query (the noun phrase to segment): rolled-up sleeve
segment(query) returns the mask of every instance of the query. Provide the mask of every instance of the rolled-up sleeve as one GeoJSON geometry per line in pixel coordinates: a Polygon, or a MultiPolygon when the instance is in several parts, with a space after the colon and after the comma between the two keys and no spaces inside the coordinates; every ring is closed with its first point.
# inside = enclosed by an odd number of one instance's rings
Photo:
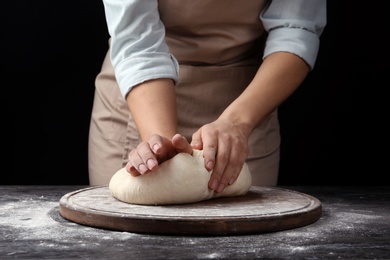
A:
{"type": "Polygon", "coordinates": [[[176,60],[170,52],[165,40],[165,28],[159,17],[158,4],[158,0],[103,0],[108,29],[111,39],[110,55],[116,78],[124,98],[133,87],[148,80],[160,78],[171,78],[176,82],[178,79],[178,64],[176,60]]]}
{"type": "Polygon", "coordinates": [[[293,53],[305,60],[312,71],[316,61],[320,43],[320,37],[326,25],[327,20],[326,5],[326,0],[272,0],[266,8],[261,13],[260,18],[263,23],[268,35],[264,52],[264,58],[272,53],[281,51],[293,53]]]}

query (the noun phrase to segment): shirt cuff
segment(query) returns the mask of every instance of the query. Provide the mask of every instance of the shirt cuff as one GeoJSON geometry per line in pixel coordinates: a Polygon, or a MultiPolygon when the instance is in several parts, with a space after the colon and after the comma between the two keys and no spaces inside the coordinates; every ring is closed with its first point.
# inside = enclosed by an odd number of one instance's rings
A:
{"type": "Polygon", "coordinates": [[[163,78],[169,78],[173,80],[177,84],[179,77],[179,68],[177,60],[171,54],[167,53],[143,53],[136,56],[132,56],[118,64],[116,70],[117,72],[115,76],[119,85],[122,96],[125,98],[132,88],[137,85],[146,81],[154,79],[163,78]]]}
{"type": "Polygon", "coordinates": [[[307,63],[311,70],[313,70],[316,60],[319,48],[320,41],[318,36],[315,34],[306,30],[298,28],[277,28],[269,32],[263,57],[264,58],[272,53],[277,52],[289,52],[294,54],[300,57],[307,63]]]}

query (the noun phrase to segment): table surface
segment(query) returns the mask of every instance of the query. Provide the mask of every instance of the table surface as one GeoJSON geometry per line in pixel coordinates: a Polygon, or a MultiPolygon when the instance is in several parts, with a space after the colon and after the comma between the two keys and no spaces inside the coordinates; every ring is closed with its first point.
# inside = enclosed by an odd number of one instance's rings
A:
{"type": "Polygon", "coordinates": [[[364,187],[342,187],[290,186],[285,188],[305,193],[319,199],[322,204],[322,217],[314,223],[303,227],[276,232],[250,235],[228,236],[182,236],[150,235],[113,231],[80,225],[63,219],[59,213],[59,199],[66,194],[87,186],[0,186],[0,259],[114,259],[221,259],[253,258],[348,259],[390,259],[390,186],[364,187]]]}

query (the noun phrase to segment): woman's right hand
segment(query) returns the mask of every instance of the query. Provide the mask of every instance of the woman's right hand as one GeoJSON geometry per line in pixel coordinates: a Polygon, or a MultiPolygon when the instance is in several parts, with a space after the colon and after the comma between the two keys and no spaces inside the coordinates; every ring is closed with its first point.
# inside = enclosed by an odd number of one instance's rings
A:
{"type": "Polygon", "coordinates": [[[185,137],[179,134],[177,134],[170,139],[160,135],[155,134],[150,137],[148,141],[142,142],[134,149],[129,153],[128,158],[129,160],[126,166],[126,170],[133,176],[137,176],[148,173],[158,167],[158,165],[167,160],[182,152],[188,153],[192,155],[193,149],[185,137]]]}

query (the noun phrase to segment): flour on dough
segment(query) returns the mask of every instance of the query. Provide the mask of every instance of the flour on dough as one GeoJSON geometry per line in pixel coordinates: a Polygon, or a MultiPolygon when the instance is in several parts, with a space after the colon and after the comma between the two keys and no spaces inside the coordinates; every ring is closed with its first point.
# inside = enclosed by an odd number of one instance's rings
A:
{"type": "Polygon", "coordinates": [[[239,176],[234,184],[230,185],[221,193],[217,193],[207,187],[211,173],[204,168],[203,150],[194,150],[192,155],[185,153],[180,153],[171,159],[164,162],[155,170],[147,174],[135,177],[131,175],[123,168],[116,172],[110,180],[109,186],[112,196],[123,202],[134,204],[151,205],[177,204],[192,203],[219,197],[225,197],[240,196],[246,194],[251,186],[252,182],[251,174],[246,163],[244,165],[239,176]]]}

